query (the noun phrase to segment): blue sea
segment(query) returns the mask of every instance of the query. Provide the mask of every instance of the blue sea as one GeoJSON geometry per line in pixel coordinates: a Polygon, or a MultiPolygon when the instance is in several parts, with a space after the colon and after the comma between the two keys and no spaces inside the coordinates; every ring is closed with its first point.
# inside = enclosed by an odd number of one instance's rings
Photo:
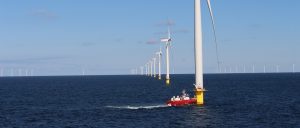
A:
{"type": "Polygon", "coordinates": [[[208,128],[224,128],[222,127],[237,128],[252,127],[259,128],[300,128],[300,74],[294,73],[284,73],[280,74],[208,74],[204,75],[204,85],[207,91],[205,94],[205,106],[168,107],[164,103],[175,95],[179,95],[184,88],[191,96],[193,92],[194,75],[171,75],[171,86],[166,86],[164,80],[159,80],[145,76],[68,76],[46,77],[0,77],[0,128],[199,128],[203,127],[208,128]]]}

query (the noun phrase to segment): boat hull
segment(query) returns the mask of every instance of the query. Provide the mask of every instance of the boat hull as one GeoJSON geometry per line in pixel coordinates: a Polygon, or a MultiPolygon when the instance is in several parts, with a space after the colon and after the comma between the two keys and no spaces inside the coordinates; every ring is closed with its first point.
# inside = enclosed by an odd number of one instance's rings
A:
{"type": "Polygon", "coordinates": [[[170,101],[172,100],[167,101],[167,105],[170,106],[182,106],[196,104],[197,103],[197,99],[196,98],[192,98],[188,100],[170,101]]]}

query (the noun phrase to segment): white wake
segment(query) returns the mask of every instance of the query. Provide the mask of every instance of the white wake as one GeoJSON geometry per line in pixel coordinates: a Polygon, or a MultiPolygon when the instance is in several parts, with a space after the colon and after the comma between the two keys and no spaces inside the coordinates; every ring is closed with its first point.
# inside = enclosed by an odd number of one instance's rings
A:
{"type": "Polygon", "coordinates": [[[122,109],[129,109],[133,110],[144,109],[154,109],[161,108],[170,107],[166,105],[150,105],[148,106],[106,106],[107,108],[122,109]]]}

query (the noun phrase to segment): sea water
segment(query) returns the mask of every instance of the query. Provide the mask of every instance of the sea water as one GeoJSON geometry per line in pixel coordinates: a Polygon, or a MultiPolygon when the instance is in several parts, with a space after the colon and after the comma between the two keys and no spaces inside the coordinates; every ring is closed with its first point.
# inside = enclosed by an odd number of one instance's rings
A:
{"type": "Polygon", "coordinates": [[[166,86],[164,80],[159,80],[146,76],[78,76],[44,77],[0,77],[0,128],[65,128],[132,128],[136,127],[149,128],[158,127],[156,128],[180,127],[184,128],[191,127],[259,127],[300,127],[300,74],[294,73],[287,73],[283,74],[208,74],[204,75],[204,85],[207,91],[205,94],[205,106],[169,107],[164,103],[173,96],[180,95],[183,88],[193,96],[194,75],[171,75],[171,86],[166,86]]]}

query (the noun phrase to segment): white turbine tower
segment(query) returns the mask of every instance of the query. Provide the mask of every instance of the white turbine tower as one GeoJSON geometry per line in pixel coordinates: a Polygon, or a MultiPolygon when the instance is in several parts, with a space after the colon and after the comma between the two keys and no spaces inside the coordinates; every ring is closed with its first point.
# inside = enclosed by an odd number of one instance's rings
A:
{"type": "Polygon", "coordinates": [[[276,65],[276,72],[279,73],[279,65],[276,65]]]}
{"type": "Polygon", "coordinates": [[[148,72],[148,76],[150,76],[150,71],[151,73],[150,68],[150,62],[148,62],[147,65],[148,72]]]}
{"type": "MultiPolygon", "coordinates": [[[[203,105],[204,103],[204,93],[205,91],[203,83],[203,56],[202,41],[203,43],[202,33],[201,8],[201,0],[195,0],[195,14],[194,12],[195,18],[194,17],[195,23],[195,51],[195,91],[198,105],[203,105]]],[[[214,19],[213,14],[211,7],[210,0],[207,0],[207,4],[209,9],[210,14],[213,28],[215,40],[216,43],[216,36],[214,19]]],[[[219,59],[218,61],[218,66],[219,64],[219,59]]]]}
{"type": "Polygon", "coordinates": [[[252,65],[252,73],[255,73],[255,65],[252,65]]]}
{"type": "Polygon", "coordinates": [[[166,84],[169,85],[170,83],[170,75],[169,77],[170,71],[170,58],[169,53],[171,42],[172,41],[171,38],[170,28],[168,25],[168,38],[161,39],[161,42],[165,42],[166,44],[166,71],[167,69],[166,74],[166,84]]]}
{"type": "Polygon", "coordinates": [[[160,51],[156,53],[158,56],[158,78],[160,81],[161,77],[161,62],[162,52],[160,47],[160,51]]]}
{"type": "Polygon", "coordinates": [[[295,64],[293,64],[293,67],[292,70],[293,68],[292,72],[295,73],[295,64]]]}
{"type": "Polygon", "coordinates": [[[264,73],[266,73],[266,65],[264,65],[264,73]]]}
{"type": "Polygon", "coordinates": [[[156,75],[156,57],[154,57],[153,60],[153,76],[155,79],[156,75]]]}
{"type": "Polygon", "coordinates": [[[153,74],[153,63],[151,59],[149,63],[150,63],[150,75],[152,78],[153,74]]]}
{"type": "Polygon", "coordinates": [[[145,72],[146,74],[144,75],[148,75],[148,67],[146,63],[145,66],[145,72]]]}
{"type": "Polygon", "coordinates": [[[85,69],[83,67],[82,72],[82,76],[86,75],[85,74],[85,69]]]}

